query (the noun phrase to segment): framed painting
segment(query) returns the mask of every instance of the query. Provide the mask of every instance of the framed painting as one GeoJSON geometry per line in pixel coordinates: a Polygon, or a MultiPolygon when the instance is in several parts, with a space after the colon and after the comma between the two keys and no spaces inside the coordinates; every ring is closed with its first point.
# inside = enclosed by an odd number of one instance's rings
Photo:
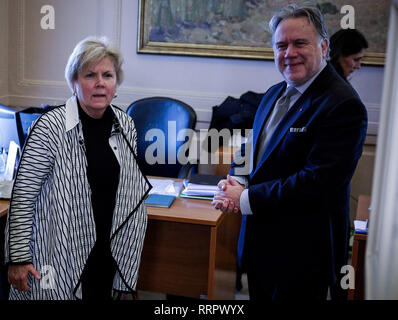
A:
{"type": "Polygon", "coordinates": [[[248,0],[139,0],[139,17],[138,52],[143,53],[222,57],[269,60],[273,59],[273,52],[271,42],[271,33],[268,27],[268,22],[277,10],[290,3],[309,3],[319,8],[324,16],[329,36],[341,28],[341,22],[345,15],[341,10],[343,6],[349,5],[355,10],[353,15],[355,27],[364,34],[369,43],[369,47],[362,62],[369,65],[384,65],[391,0],[382,0],[378,1],[368,0],[336,0],[328,2],[324,0],[310,1],[248,0]]]}

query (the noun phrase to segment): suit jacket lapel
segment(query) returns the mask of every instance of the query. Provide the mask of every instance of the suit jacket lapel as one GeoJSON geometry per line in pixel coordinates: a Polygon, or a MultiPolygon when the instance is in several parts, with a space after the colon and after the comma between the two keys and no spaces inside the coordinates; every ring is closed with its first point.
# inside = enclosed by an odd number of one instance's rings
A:
{"type": "Polygon", "coordinates": [[[258,145],[258,139],[264,124],[269,114],[272,110],[272,108],[275,103],[280,95],[286,87],[286,82],[282,82],[279,87],[275,89],[273,93],[271,93],[269,97],[264,97],[254,120],[253,129],[253,148],[252,150],[254,156],[257,151],[256,149],[258,145]]]}
{"type": "Polygon", "coordinates": [[[296,102],[289,110],[285,116],[278,125],[275,130],[267,145],[263,154],[255,171],[265,162],[276,147],[280,142],[294,122],[311,106],[311,99],[301,96],[296,102]]]}

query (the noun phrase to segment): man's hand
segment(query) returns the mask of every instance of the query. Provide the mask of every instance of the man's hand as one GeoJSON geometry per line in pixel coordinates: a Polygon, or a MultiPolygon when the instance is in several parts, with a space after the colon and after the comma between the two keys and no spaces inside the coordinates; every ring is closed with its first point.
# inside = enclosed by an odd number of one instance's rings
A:
{"type": "Polygon", "coordinates": [[[221,191],[216,193],[213,200],[212,204],[214,205],[215,209],[219,209],[224,212],[230,213],[234,212],[236,213],[240,211],[240,196],[244,189],[244,187],[235,180],[228,175],[226,180],[221,180],[218,184],[218,186],[221,191]]]}
{"type": "Polygon", "coordinates": [[[28,280],[27,282],[28,274],[30,273],[38,280],[42,279],[40,275],[31,263],[27,265],[10,265],[8,268],[8,280],[11,285],[16,289],[20,291],[29,291],[30,289],[28,285],[28,280]]]}

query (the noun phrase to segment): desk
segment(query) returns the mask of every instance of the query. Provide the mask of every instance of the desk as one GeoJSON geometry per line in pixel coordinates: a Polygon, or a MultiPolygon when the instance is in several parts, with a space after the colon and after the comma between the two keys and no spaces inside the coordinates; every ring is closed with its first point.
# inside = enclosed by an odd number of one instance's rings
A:
{"type": "Polygon", "coordinates": [[[9,200],[1,200],[0,198],[0,217],[1,217],[7,214],[9,205],[9,200]]]}
{"type": "MultiPolygon", "coordinates": [[[[205,295],[209,299],[234,299],[236,275],[236,255],[241,216],[237,214],[225,214],[212,208],[211,201],[177,198],[169,209],[163,208],[147,207],[148,217],[148,225],[143,249],[137,289],[148,291],[198,298],[205,295]]],[[[0,200],[1,215],[6,215],[8,208],[8,201],[0,200]]]]}
{"type": "Polygon", "coordinates": [[[177,198],[169,209],[162,208],[148,207],[148,226],[142,256],[137,289],[147,291],[158,292],[189,297],[198,298],[205,296],[209,299],[234,299],[236,275],[236,261],[237,243],[241,217],[237,214],[225,214],[212,208],[211,201],[177,198]]]}
{"type": "MultiPolygon", "coordinates": [[[[355,289],[349,289],[348,296],[348,300],[364,300],[364,273],[365,259],[366,247],[367,235],[365,234],[354,233],[353,245],[352,252],[352,265],[355,271],[355,289]]],[[[369,217],[369,209],[371,200],[370,196],[360,195],[358,199],[358,204],[356,216],[356,220],[367,220],[369,217]]]]}

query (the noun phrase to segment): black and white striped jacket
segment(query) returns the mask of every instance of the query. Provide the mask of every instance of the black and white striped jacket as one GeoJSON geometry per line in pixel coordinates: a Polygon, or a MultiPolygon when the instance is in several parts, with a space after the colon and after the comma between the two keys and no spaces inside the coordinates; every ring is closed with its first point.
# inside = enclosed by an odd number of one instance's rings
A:
{"type": "MultiPolygon", "coordinates": [[[[6,262],[13,263],[32,262],[37,271],[42,274],[42,281],[29,276],[30,292],[20,292],[11,288],[10,299],[81,299],[81,289],[80,278],[88,256],[96,241],[96,235],[91,200],[91,192],[87,177],[85,149],[82,129],[78,114],[76,97],[72,97],[63,105],[43,114],[33,125],[23,151],[12,193],[6,228],[6,262]]],[[[141,172],[136,159],[136,133],[133,121],[126,113],[111,105],[116,118],[109,141],[121,168],[111,231],[111,252],[117,264],[117,270],[113,283],[114,289],[122,291],[135,290],[147,222],[146,210],[143,201],[151,186],[141,172]]]]}

